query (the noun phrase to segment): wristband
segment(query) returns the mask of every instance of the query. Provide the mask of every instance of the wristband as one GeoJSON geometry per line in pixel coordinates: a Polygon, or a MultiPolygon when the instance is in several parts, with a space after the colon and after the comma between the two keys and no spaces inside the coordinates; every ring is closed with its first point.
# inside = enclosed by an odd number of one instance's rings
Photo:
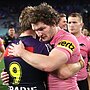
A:
{"type": "Polygon", "coordinates": [[[79,60],[80,66],[81,64],[81,69],[85,66],[85,62],[81,60],[79,60]]]}

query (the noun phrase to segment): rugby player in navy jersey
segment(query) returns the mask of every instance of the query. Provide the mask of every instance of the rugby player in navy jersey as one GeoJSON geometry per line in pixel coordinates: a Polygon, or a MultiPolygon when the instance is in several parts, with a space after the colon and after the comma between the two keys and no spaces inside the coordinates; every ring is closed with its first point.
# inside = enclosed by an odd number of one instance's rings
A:
{"type": "MultiPolygon", "coordinates": [[[[9,90],[46,90],[46,86],[45,84],[46,80],[45,80],[47,76],[47,73],[33,67],[20,58],[18,57],[9,56],[8,53],[8,48],[7,46],[4,57],[5,67],[6,72],[9,74],[9,90]]],[[[28,13],[32,13],[34,9],[33,7],[26,7],[22,12],[20,16],[20,21],[19,19],[20,23],[20,33],[21,33],[19,38],[13,41],[13,43],[18,44],[18,43],[20,40],[24,43],[25,49],[31,52],[35,53],[48,55],[49,53],[49,51],[51,47],[49,49],[49,45],[47,45],[42,42],[41,42],[37,39],[36,38],[35,30],[34,32],[31,28],[30,15],[28,16],[27,12],[28,13]]]]}

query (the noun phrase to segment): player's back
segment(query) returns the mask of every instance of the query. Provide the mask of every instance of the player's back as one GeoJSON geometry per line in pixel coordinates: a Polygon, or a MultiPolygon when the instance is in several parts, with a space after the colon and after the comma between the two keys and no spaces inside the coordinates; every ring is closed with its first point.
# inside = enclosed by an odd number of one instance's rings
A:
{"type": "MultiPolygon", "coordinates": [[[[4,57],[5,66],[6,70],[10,75],[10,84],[9,89],[11,88],[16,89],[14,88],[19,88],[19,90],[21,90],[22,87],[26,89],[24,90],[29,90],[29,89],[31,90],[31,88],[39,88],[36,90],[44,90],[44,85],[43,83],[45,79],[47,74],[44,72],[37,69],[33,67],[27,63],[22,59],[18,57],[8,56],[8,47],[7,47],[4,57]]],[[[20,40],[24,43],[25,49],[31,52],[36,53],[48,55],[49,53],[47,49],[47,48],[44,43],[42,43],[30,36],[23,36],[25,37],[20,37],[20,38],[13,41],[13,43],[19,44],[18,43],[20,40]]]]}

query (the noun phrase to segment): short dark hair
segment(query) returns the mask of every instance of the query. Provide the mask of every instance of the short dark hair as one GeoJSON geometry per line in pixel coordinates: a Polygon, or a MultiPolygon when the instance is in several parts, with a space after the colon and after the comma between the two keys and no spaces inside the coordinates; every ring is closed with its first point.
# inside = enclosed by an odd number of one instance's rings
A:
{"type": "Polygon", "coordinates": [[[83,18],[81,14],[76,12],[75,13],[71,13],[68,17],[78,17],[79,18],[81,22],[83,22],[83,18]]]}
{"type": "Polygon", "coordinates": [[[8,29],[13,28],[15,28],[13,24],[10,24],[8,27],[8,29]]]}
{"type": "Polygon", "coordinates": [[[59,15],[59,19],[63,18],[61,17],[66,17],[66,14],[64,13],[60,13],[59,15]]]}

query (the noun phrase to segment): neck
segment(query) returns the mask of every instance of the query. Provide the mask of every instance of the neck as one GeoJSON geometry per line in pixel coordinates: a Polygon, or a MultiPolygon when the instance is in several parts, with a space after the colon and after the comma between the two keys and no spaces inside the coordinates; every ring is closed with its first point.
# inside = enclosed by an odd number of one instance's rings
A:
{"type": "Polygon", "coordinates": [[[13,38],[15,36],[13,34],[9,35],[9,36],[13,38]]]}
{"type": "Polygon", "coordinates": [[[57,25],[55,34],[58,33],[61,28],[58,26],[57,25]]]}
{"type": "Polygon", "coordinates": [[[33,36],[31,37],[36,38],[36,36],[35,32],[31,30],[28,30],[20,34],[20,37],[25,36],[33,36]]]}
{"type": "Polygon", "coordinates": [[[80,32],[73,34],[75,37],[78,37],[82,35],[82,33],[80,32]]]}

